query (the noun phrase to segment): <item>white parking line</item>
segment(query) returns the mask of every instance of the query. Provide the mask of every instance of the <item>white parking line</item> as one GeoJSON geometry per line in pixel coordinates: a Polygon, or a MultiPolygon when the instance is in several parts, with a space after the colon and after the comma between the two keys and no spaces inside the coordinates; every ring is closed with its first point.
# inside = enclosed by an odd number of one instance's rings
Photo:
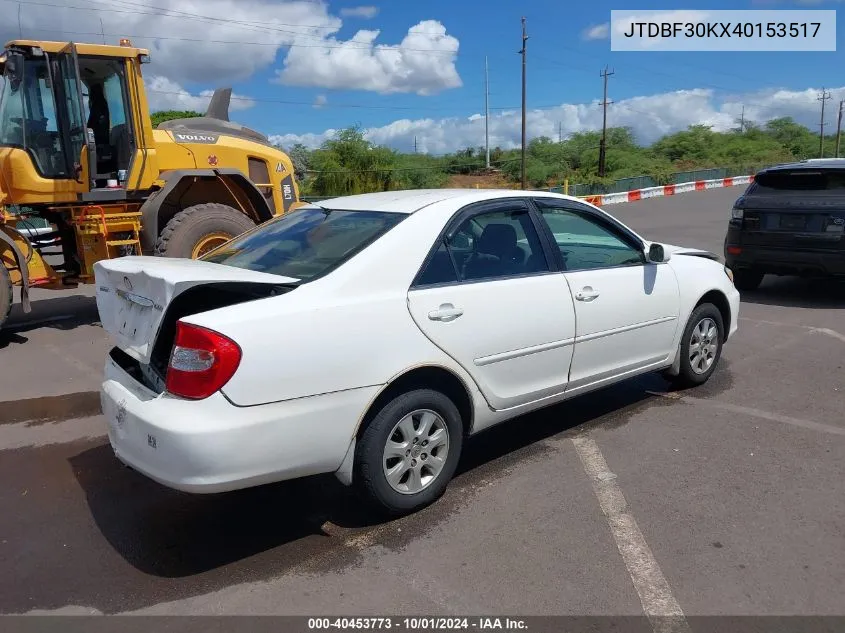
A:
{"type": "Polygon", "coordinates": [[[827,328],[811,328],[815,332],[822,333],[845,342],[845,334],[840,333],[834,330],[827,328]]]}
{"type": "Polygon", "coordinates": [[[655,633],[689,633],[690,629],[683,612],[636,522],[616,480],[616,475],[610,471],[597,443],[587,436],[579,436],[571,439],[574,445],[610,528],[619,551],[622,556],[646,614],[655,633]]]}
{"type": "Polygon", "coordinates": [[[839,427],[770,412],[755,408],[718,401],[673,393],[664,393],[653,391],[647,391],[648,394],[658,396],[692,404],[698,405],[733,413],[737,413],[821,432],[837,435],[845,435],[845,427],[839,427]]]}
{"type": "Polygon", "coordinates": [[[739,317],[739,321],[747,321],[755,323],[785,327],[792,327],[804,329],[810,332],[821,333],[839,340],[845,342],[845,335],[835,330],[828,328],[822,328],[811,326],[774,321],[767,320],[755,319],[748,317],[739,317]]]}

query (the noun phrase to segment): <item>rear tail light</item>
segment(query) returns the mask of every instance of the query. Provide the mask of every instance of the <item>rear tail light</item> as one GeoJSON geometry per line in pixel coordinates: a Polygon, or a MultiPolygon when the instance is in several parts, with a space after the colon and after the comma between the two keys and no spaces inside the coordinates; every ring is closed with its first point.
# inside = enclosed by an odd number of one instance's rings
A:
{"type": "Polygon", "coordinates": [[[204,399],[219,390],[231,379],[241,361],[241,349],[234,341],[214,331],[194,325],[178,322],[174,347],[172,351],[166,377],[166,389],[171,394],[191,399],[204,399]]]}
{"type": "Polygon", "coordinates": [[[735,255],[740,255],[742,252],[742,248],[739,246],[728,246],[726,250],[728,254],[735,255]]]}
{"type": "Polygon", "coordinates": [[[734,207],[731,212],[731,218],[735,220],[742,220],[744,216],[744,211],[743,209],[734,207]]]}

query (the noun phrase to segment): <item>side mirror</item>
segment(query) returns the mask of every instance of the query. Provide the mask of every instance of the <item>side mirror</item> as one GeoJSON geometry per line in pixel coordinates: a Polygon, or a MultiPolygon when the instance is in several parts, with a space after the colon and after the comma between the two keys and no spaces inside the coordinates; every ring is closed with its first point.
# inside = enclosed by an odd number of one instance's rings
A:
{"type": "Polygon", "coordinates": [[[669,261],[670,255],[666,253],[664,248],[661,244],[651,243],[646,254],[647,261],[650,263],[664,263],[669,261]]]}

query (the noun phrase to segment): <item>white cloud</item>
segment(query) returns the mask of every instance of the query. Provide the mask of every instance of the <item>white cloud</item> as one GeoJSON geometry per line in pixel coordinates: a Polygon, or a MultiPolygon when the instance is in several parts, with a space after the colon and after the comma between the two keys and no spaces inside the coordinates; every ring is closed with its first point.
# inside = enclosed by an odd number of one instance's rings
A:
{"type": "Polygon", "coordinates": [[[321,94],[316,96],[314,102],[313,107],[318,109],[325,105],[327,102],[327,98],[326,96],[321,94]]]}
{"type": "MultiPolygon", "coordinates": [[[[685,129],[691,124],[706,124],[721,132],[735,127],[744,105],[746,120],[762,123],[773,118],[789,116],[808,126],[817,125],[819,107],[816,87],[800,91],[776,89],[718,98],[711,89],[685,90],[619,100],[608,109],[608,125],[632,128],[639,142],[649,144],[664,135],[685,129]]],[[[444,153],[470,146],[482,146],[484,141],[484,117],[476,113],[462,118],[398,120],[383,126],[365,130],[366,137],[373,142],[401,149],[412,146],[415,135],[421,152],[444,153]]],[[[529,111],[527,115],[527,131],[529,139],[541,136],[557,138],[559,123],[564,134],[600,129],[602,113],[598,101],[588,104],[562,104],[554,108],[529,111]]],[[[521,132],[520,111],[500,112],[490,118],[490,145],[505,148],[519,147],[521,132]]],[[[336,130],[331,129],[320,133],[276,135],[270,138],[286,147],[298,142],[314,148],[335,134],[336,130]]],[[[845,98],[845,87],[831,90],[835,99],[845,98]]]]}
{"type": "MultiPolygon", "coordinates": [[[[78,0],[52,0],[51,5],[68,5],[72,8],[23,3],[21,14],[22,33],[34,38],[99,43],[102,39],[100,21],[107,42],[116,44],[121,37],[129,37],[135,45],[151,49],[152,64],[144,69],[155,75],[164,76],[179,82],[233,82],[246,79],[259,70],[273,64],[280,48],[298,41],[316,42],[339,29],[343,21],[329,14],[326,3],[301,0],[140,0],[136,2],[111,2],[104,0],[84,5],[89,9],[81,9],[78,0]]],[[[4,41],[19,36],[16,20],[2,20],[0,34],[4,41]]]]}
{"type": "Polygon", "coordinates": [[[371,19],[377,15],[380,10],[374,6],[357,6],[359,7],[345,8],[340,9],[340,15],[344,17],[356,17],[366,19],[371,19]]]}
{"type": "Polygon", "coordinates": [[[293,47],[285,58],[284,69],[278,72],[277,81],[284,84],[339,89],[371,90],[382,94],[399,93],[415,93],[419,95],[432,95],[447,89],[460,87],[462,83],[455,66],[459,42],[456,38],[447,34],[444,26],[436,20],[426,20],[412,27],[399,45],[375,44],[379,30],[360,30],[350,40],[342,42],[330,37],[325,40],[333,48],[307,47],[293,47]]]}
{"type": "MultiPolygon", "coordinates": [[[[145,78],[146,88],[151,111],[170,110],[192,110],[205,113],[213,93],[213,90],[204,90],[197,94],[193,94],[177,83],[165,77],[157,76],[145,78]]],[[[248,109],[255,105],[255,101],[233,92],[230,103],[230,112],[248,109]]]]}
{"type": "MultiPolygon", "coordinates": [[[[96,0],[83,6],[76,0],[52,0],[49,5],[21,3],[21,29],[27,37],[97,43],[103,40],[116,44],[121,37],[129,37],[135,45],[150,49],[152,64],[144,68],[147,75],[165,77],[186,86],[201,84],[223,87],[248,79],[260,71],[273,67],[280,55],[286,57],[280,74],[283,82],[301,85],[426,94],[462,85],[455,68],[455,54],[441,52],[458,49],[458,40],[445,34],[445,28],[435,21],[423,22],[413,28],[399,45],[389,46],[373,44],[378,31],[360,31],[350,41],[335,38],[344,21],[331,13],[327,0],[96,0]],[[436,48],[437,52],[414,50],[436,48]],[[348,75],[339,79],[336,72],[348,75]]],[[[17,18],[0,21],[0,40],[5,41],[19,37],[17,18]]],[[[375,17],[375,7],[358,6],[344,12],[349,17],[375,17]]]]}
{"type": "Polygon", "coordinates": [[[604,23],[589,27],[582,34],[584,39],[589,40],[594,40],[607,39],[610,35],[610,23],[604,23]]]}

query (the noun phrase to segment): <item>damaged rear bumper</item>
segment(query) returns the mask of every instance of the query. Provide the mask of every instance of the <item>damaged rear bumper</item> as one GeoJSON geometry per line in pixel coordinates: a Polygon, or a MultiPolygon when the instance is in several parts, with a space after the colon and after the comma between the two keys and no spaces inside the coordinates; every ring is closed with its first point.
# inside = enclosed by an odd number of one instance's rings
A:
{"type": "Polygon", "coordinates": [[[377,387],[358,389],[250,407],[236,407],[219,392],[203,400],[193,401],[154,392],[138,382],[108,356],[101,391],[102,408],[108,424],[108,437],[115,454],[120,461],[164,486],[191,493],[217,493],[338,470],[344,460],[363,412],[376,393],[377,387]]]}

